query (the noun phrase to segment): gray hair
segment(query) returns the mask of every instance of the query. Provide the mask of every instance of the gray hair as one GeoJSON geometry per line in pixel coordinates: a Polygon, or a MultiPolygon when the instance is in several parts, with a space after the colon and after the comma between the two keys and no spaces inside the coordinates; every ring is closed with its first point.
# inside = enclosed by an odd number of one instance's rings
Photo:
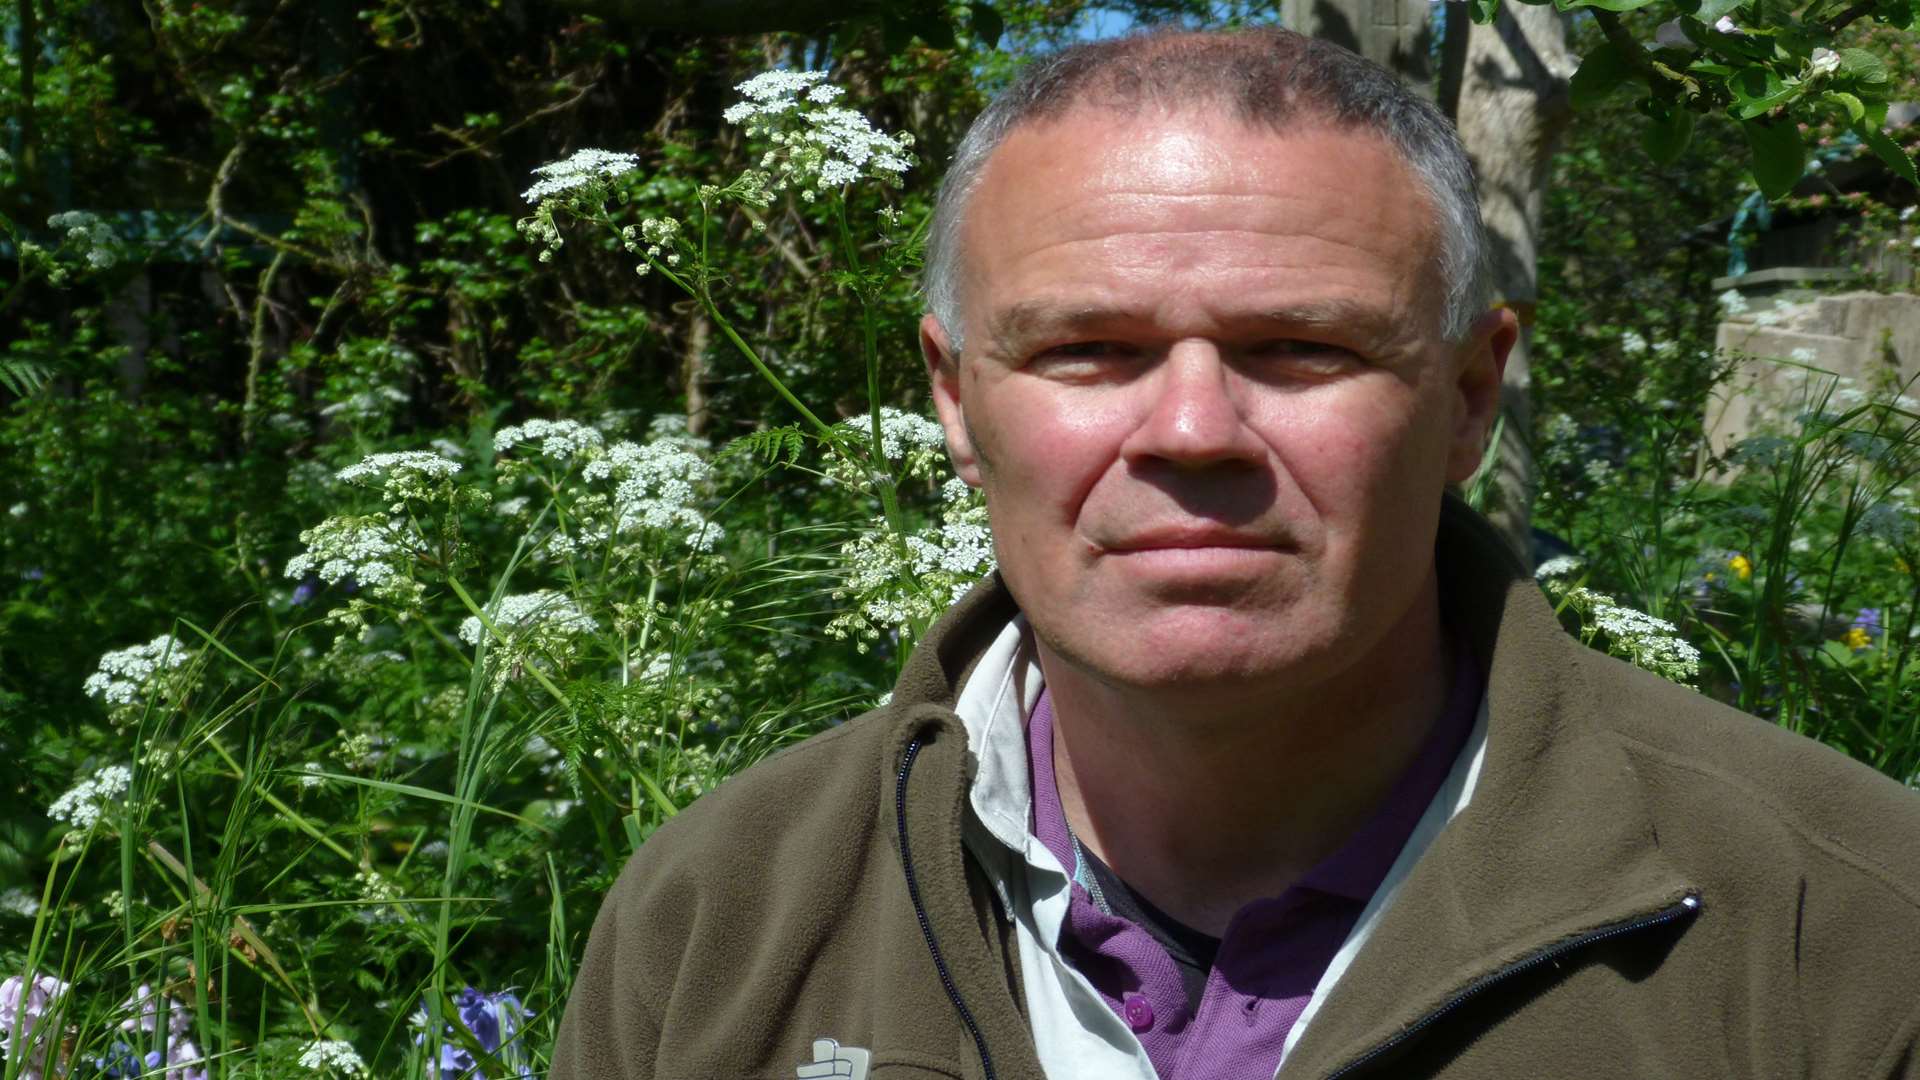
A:
{"type": "Polygon", "coordinates": [[[948,334],[957,353],[963,346],[958,278],[964,213],[993,152],[1020,125],[1057,118],[1079,105],[1133,112],[1148,104],[1175,111],[1205,102],[1227,106],[1237,120],[1277,132],[1315,121],[1375,133],[1395,148],[1427,192],[1440,231],[1439,272],[1448,289],[1442,331],[1448,340],[1460,340],[1491,301],[1487,245],[1471,164],[1454,128],[1438,108],[1405,87],[1383,67],[1334,44],[1274,27],[1223,32],[1158,31],[1072,46],[1032,64],[977,117],[958,146],[941,185],[929,227],[923,282],[927,307],[948,334]]]}

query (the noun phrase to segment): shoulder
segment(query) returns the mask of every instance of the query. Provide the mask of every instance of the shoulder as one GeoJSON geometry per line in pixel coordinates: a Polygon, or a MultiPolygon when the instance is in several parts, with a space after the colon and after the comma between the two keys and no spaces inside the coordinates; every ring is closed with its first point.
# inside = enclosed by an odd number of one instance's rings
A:
{"type": "Polygon", "coordinates": [[[1633,764],[1644,789],[1663,804],[1667,815],[1688,819],[1729,843],[1766,842],[1772,859],[1791,865],[1790,849],[1800,849],[1804,868],[1818,865],[1865,886],[1909,916],[1920,917],[1920,793],[1825,745],[1606,656],[1582,648],[1579,665],[1593,702],[1592,713],[1602,733],[1616,741],[1633,764]]]}
{"type": "Polygon", "coordinates": [[[878,824],[880,802],[903,725],[888,709],[867,713],[813,736],[742,771],[692,802],[650,836],[624,869],[610,899],[669,886],[678,889],[745,891],[781,881],[798,882],[835,852],[869,843],[878,824]]]}

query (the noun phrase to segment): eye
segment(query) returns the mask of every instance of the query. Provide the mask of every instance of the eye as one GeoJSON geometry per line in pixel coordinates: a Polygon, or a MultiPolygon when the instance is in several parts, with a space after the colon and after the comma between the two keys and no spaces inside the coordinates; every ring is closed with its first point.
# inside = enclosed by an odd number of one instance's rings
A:
{"type": "Polygon", "coordinates": [[[1293,338],[1282,338],[1254,342],[1240,350],[1242,356],[1250,361],[1281,364],[1297,369],[1334,371],[1346,369],[1364,362],[1359,354],[1347,347],[1320,340],[1293,338]]]}
{"type": "Polygon", "coordinates": [[[1027,364],[1030,371],[1053,378],[1086,378],[1114,374],[1131,369],[1145,353],[1138,347],[1110,340],[1088,340],[1062,343],[1041,348],[1032,355],[1027,364]]]}

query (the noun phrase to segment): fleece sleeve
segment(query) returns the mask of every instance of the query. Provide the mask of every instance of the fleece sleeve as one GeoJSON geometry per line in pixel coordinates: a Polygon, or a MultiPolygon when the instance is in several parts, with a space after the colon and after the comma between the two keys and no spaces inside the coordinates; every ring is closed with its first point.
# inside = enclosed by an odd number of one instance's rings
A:
{"type": "Polygon", "coordinates": [[[648,919],[649,902],[644,855],[635,857],[606,898],[592,928],[555,1043],[549,1077],[553,1080],[648,1080],[655,1076],[661,1017],[680,960],[676,950],[663,949],[658,914],[648,919]]]}

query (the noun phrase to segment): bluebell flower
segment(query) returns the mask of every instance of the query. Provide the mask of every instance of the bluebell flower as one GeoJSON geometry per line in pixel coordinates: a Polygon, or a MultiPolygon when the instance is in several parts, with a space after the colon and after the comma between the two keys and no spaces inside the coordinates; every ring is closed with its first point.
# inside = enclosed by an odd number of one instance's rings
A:
{"type": "MultiPolygon", "coordinates": [[[[510,1076],[520,1080],[530,1080],[534,1075],[524,1037],[524,1025],[530,1014],[511,989],[490,994],[469,986],[454,996],[449,1004],[476,1043],[509,1071],[494,1080],[510,1076]]],[[[438,1045],[427,1069],[429,1080],[487,1080],[487,1074],[479,1070],[475,1057],[462,1042],[436,1040],[438,1045]]],[[[415,1038],[416,1045],[425,1045],[428,1039],[426,1010],[422,1007],[413,1017],[415,1025],[423,1029],[415,1038]]]]}

